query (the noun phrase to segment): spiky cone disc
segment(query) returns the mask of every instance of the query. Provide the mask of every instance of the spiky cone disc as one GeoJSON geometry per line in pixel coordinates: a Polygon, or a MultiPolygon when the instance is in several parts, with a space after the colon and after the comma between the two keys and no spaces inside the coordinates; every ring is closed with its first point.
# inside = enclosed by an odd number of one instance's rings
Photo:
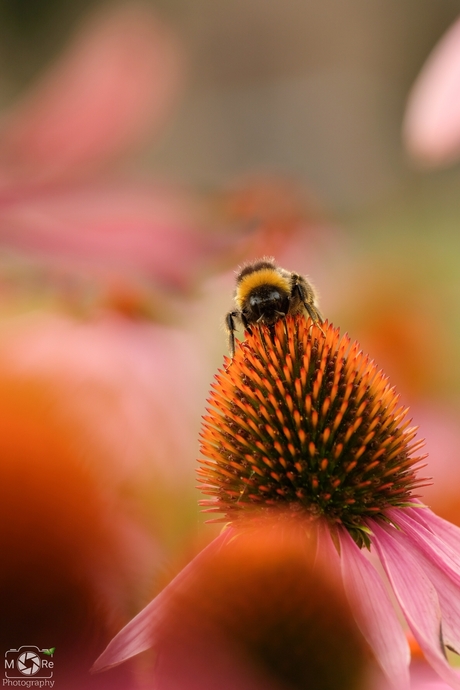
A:
{"type": "Polygon", "coordinates": [[[220,520],[232,521],[254,509],[287,508],[344,525],[361,546],[367,518],[386,519],[385,510],[390,507],[403,506],[415,498],[413,490],[429,482],[416,476],[416,467],[425,456],[413,456],[425,442],[415,439],[417,428],[410,425],[406,409],[399,405],[399,397],[385,375],[361,350],[359,345],[330,324],[319,326],[303,316],[281,318],[272,329],[256,326],[239,345],[232,361],[226,359],[224,368],[216,375],[201,433],[201,465],[198,471],[202,492],[212,497],[199,503],[212,512],[224,513],[220,520]]]}

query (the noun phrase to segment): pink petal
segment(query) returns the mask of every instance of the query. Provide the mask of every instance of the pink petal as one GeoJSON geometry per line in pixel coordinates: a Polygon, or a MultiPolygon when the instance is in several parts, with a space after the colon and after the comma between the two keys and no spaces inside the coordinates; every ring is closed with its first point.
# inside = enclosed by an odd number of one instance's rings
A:
{"type": "Polygon", "coordinates": [[[161,592],[114,637],[104,651],[93,664],[92,671],[100,671],[115,666],[149,648],[155,644],[155,628],[162,619],[164,605],[170,592],[184,585],[198,563],[224,546],[234,536],[235,532],[232,528],[226,529],[193,559],[161,592]]]}
{"type": "MultiPolygon", "coordinates": [[[[388,515],[394,521],[429,560],[433,562],[435,566],[444,572],[460,588],[460,552],[428,529],[420,521],[425,518],[429,520],[429,509],[420,509],[422,512],[422,516],[417,516],[417,509],[412,509],[412,514],[405,509],[394,509],[388,511],[388,515]]],[[[455,530],[459,530],[452,525],[455,530]]]]}
{"type": "Polygon", "coordinates": [[[400,622],[380,576],[346,531],[340,531],[340,537],[342,572],[345,587],[354,615],[363,634],[375,653],[376,659],[387,676],[396,688],[402,690],[410,687],[409,676],[410,650],[400,622]]]}
{"type": "MultiPolygon", "coordinates": [[[[428,664],[424,661],[415,662],[411,670],[411,690],[449,690],[451,686],[442,681],[428,664]]],[[[379,688],[379,690],[384,690],[383,688],[379,688]]]]}
{"type": "Polygon", "coordinates": [[[441,609],[442,617],[442,627],[443,637],[445,644],[455,651],[460,650],[460,589],[452,580],[433,564],[422,554],[418,550],[402,533],[401,538],[405,544],[405,549],[423,564],[423,569],[436,589],[441,609]]]}
{"type": "Polygon", "coordinates": [[[443,638],[446,644],[456,651],[460,651],[460,563],[459,540],[460,530],[446,521],[439,518],[430,510],[422,508],[400,510],[394,509],[388,514],[402,529],[398,536],[399,540],[404,540],[406,549],[410,550],[423,564],[424,569],[437,591],[442,613],[443,638]],[[426,527],[431,523],[435,524],[440,523],[451,543],[445,542],[426,527]]]}
{"type": "Polygon", "coordinates": [[[460,556],[460,528],[435,514],[432,510],[426,509],[421,509],[414,508],[407,511],[413,518],[416,521],[423,524],[433,531],[442,541],[449,545],[452,550],[460,556]]]}
{"type": "Polygon", "coordinates": [[[143,141],[147,133],[162,125],[169,114],[181,80],[181,58],[176,39],[146,4],[130,3],[103,11],[88,20],[65,53],[36,86],[4,119],[0,132],[0,166],[4,168],[1,178],[10,174],[40,181],[105,162],[143,141]]]}
{"type": "Polygon", "coordinates": [[[428,662],[446,682],[451,683],[454,688],[460,688],[460,677],[447,661],[442,642],[441,611],[437,594],[433,585],[423,570],[423,560],[419,560],[405,548],[405,541],[399,538],[399,532],[392,527],[391,534],[373,521],[372,528],[374,534],[373,543],[392,586],[403,613],[410,627],[428,662]]]}
{"type": "Polygon", "coordinates": [[[403,129],[403,135],[407,149],[414,158],[430,165],[441,165],[456,160],[460,153],[460,19],[458,19],[441,39],[428,58],[417,79],[409,96],[403,129]]]}
{"type": "Polygon", "coordinates": [[[326,523],[318,522],[317,527],[317,551],[316,560],[320,562],[332,575],[332,576],[337,578],[339,584],[341,580],[341,563],[339,554],[335,545],[332,539],[329,527],[326,523]]]}
{"type": "Polygon", "coordinates": [[[180,289],[187,289],[203,268],[205,262],[222,253],[229,242],[205,230],[200,207],[194,198],[179,190],[145,181],[130,182],[112,181],[67,189],[14,204],[0,210],[0,241],[2,246],[25,253],[42,261],[48,261],[64,272],[68,268],[93,271],[101,275],[142,277],[161,287],[180,289]]]}

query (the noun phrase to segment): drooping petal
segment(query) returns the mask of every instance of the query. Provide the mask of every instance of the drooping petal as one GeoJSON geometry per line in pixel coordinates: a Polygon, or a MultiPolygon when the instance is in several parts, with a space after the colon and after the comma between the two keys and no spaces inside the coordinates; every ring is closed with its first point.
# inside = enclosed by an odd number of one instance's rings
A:
{"type": "Polygon", "coordinates": [[[423,564],[423,569],[436,589],[441,609],[442,617],[442,624],[443,640],[448,647],[455,651],[460,650],[460,591],[458,586],[440,569],[433,564],[418,548],[410,539],[401,533],[400,539],[405,541],[405,549],[414,555],[413,556],[423,564]]]}
{"type": "Polygon", "coordinates": [[[155,627],[162,619],[164,606],[167,602],[168,597],[171,592],[184,585],[198,563],[217,551],[234,536],[235,532],[233,528],[226,529],[193,559],[153,600],[114,637],[104,651],[95,662],[92,668],[92,672],[101,671],[113,667],[151,647],[155,640],[155,627]]]}
{"type": "MultiPolygon", "coordinates": [[[[411,690],[451,690],[451,686],[443,681],[439,677],[431,667],[423,660],[421,660],[411,667],[411,690]]],[[[381,688],[379,686],[378,690],[387,690],[387,688],[381,688]]],[[[375,687],[373,690],[377,690],[375,687]]]]}
{"type": "Polygon", "coordinates": [[[432,510],[414,508],[407,511],[412,517],[416,521],[424,524],[434,532],[441,540],[447,544],[460,556],[460,528],[435,514],[432,510]]]}
{"type": "MultiPolygon", "coordinates": [[[[389,510],[388,515],[392,517],[396,524],[401,527],[427,558],[438,568],[447,575],[460,589],[460,552],[427,528],[421,521],[424,519],[424,515],[415,518],[417,511],[412,508],[412,515],[405,510],[389,510]]],[[[450,534],[451,542],[455,544],[455,530],[459,530],[453,526],[454,530],[444,530],[450,534]]],[[[427,509],[425,512],[430,513],[427,509]]]]}
{"type": "Polygon", "coordinates": [[[24,99],[5,116],[0,129],[0,188],[14,177],[19,181],[46,181],[62,174],[69,175],[110,160],[143,140],[148,132],[158,128],[169,114],[181,81],[182,61],[176,39],[147,4],[126,3],[89,19],[66,52],[24,99]]]}
{"type": "Polygon", "coordinates": [[[446,658],[442,638],[441,610],[435,587],[429,579],[423,569],[423,561],[418,561],[415,556],[404,549],[405,542],[399,538],[399,532],[392,528],[391,534],[376,523],[372,523],[372,529],[374,536],[372,542],[375,547],[406,619],[427,660],[440,676],[454,687],[460,689],[460,677],[449,664],[446,658]]]}
{"type": "MultiPolygon", "coordinates": [[[[425,508],[387,511],[403,530],[397,537],[405,542],[405,549],[411,551],[417,559],[423,561],[423,568],[436,589],[441,608],[443,636],[446,645],[455,650],[460,650],[460,587],[459,566],[455,567],[455,552],[448,543],[443,543],[429,528],[430,520],[434,523],[440,521],[445,522],[425,508]]],[[[447,522],[445,532],[451,535],[454,546],[458,536],[459,529],[447,522]]],[[[460,563],[460,550],[458,559],[460,563]]]]}
{"type": "Polygon", "coordinates": [[[356,619],[363,634],[376,654],[376,658],[382,669],[393,684],[399,690],[403,690],[410,687],[409,675],[410,652],[408,643],[389,596],[380,576],[346,531],[342,530],[340,534],[342,573],[345,588],[356,619]]]}
{"type": "Polygon", "coordinates": [[[460,20],[457,20],[442,38],[430,55],[416,81],[409,96],[403,129],[403,137],[409,153],[417,160],[430,165],[441,165],[455,160],[460,152],[460,20]]]}

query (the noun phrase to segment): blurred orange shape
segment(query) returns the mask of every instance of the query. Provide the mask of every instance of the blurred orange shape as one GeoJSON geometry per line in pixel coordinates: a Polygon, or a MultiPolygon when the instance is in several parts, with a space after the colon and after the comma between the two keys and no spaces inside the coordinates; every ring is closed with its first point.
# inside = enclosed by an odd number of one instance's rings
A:
{"type": "MultiPolygon", "coordinates": [[[[56,398],[51,387],[36,377],[11,375],[2,363],[0,369],[0,550],[3,556],[0,576],[0,608],[2,612],[0,639],[5,650],[31,643],[40,647],[56,647],[56,677],[65,681],[65,689],[86,687],[89,661],[127,616],[134,602],[132,591],[139,586],[154,555],[158,557],[158,548],[131,516],[124,502],[106,487],[99,464],[100,450],[95,443],[89,444],[81,422],[66,416],[61,400],[56,398]]],[[[102,687],[129,688],[131,671],[127,670],[120,676],[123,682],[120,686],[115,677],[102,687]]]]}
{"type": "Polygon", "coordinates": [[[168,603],[164,621],[158,628],[158,658],[155,677],[161,690],[183,687],[192,689],[209,688],[256,690],[273,690],[311,688],[322,690],[337,687],[347,690],[361,688],[367,659],[367,650],[337,581],[322,558],[316,558],[315,544],[308,541],[302,521],[279,519],[244,530],[214,555],[202,560],[188,583],[174,593],[168,603]]]}
{"type": "MultiPolygon", "coordinates": [[[[252,690],[290,690],[301,689],[328,690],[339,687],[343,690],[362,690],[368,659],[368,650],[354,622],[343,591],[329,562],[316,552],[314,540],[309,540],[309,524],[301,518],[281,516],[273,519],[259,519],[239,530],[230,528],[192,561],[158,597],[156,608],[149,607],[152,643],[155,662],[152,681],[159,690],[187,689],[252,690]]],[[[143,634],[148,621],[125,635],[126,648],[143,634]]],[[[99,668],[117,656],[107,650],[98,662],[99,668]]]]}

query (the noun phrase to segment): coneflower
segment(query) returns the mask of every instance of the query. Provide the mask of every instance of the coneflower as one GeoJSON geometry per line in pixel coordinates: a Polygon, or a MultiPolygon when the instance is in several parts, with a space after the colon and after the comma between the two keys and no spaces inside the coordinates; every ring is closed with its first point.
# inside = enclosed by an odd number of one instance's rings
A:
{"type": "MultiPolygon", "coordinates": [[[[406,637],[387,590],[390,585],[412,632],[430,665],[452,686],[460,689],[460,677],[447,661],[446,648],[460,651],[460,530],[436,516],[418,501],[417,489],[429,481],[416,475],[424,456],[416,455],[424,442],[416,439],[416,433],[387,378],[358,347],[331,325],[318,326],[301,316],[280,319],[273,328],[254,327],[216,377],[203,427],[200,478],[203,490],[210,498],[203,501],[207,509],[233,525],[208,547],[207,552],[222,548],[247,515],[272,515],[277,508],[308,519],[312,529],[317,526],[318,546],[339,569],[360,629],[374,650],[377,661],[398,690],[409,688],[410,652],[406,637]],[[388,580],[372,564],[374,556],[379,559],[388,580]]],[[[114,639],[97,663],[98,668],[115,664],[153,644],[152,631],[167,598],[167,589],[177,587],[194,568],[193,562],[114,639]]]]}
{"type": "Polygon", "coordinates": [[[237,356],[216,378],[202,434],[202,453],[207,459],[201,461],[200,477],[203,493],[211,495],[213,499],[200,501],[209,511],[223,513],[222,521],[234,521],[254,507],[270,508],[284,506],[311,516],[325,518],[330,525],[343,525],[359,545],[369,544],[367,518],[384,519],[387,508],[405,506],[413,497],[412,490],[428,483],[416,476],[415,467],[424,457],[412,456],[425,442],[415,440],[417,430],[406,417],[408,410],[398,406],[398,397],[385,376],[357,346],[330,325],[323,329],[302,318],[289,317],[275,324],[273,340],[268,329],[256,329],[240,347],[237,356]]]}

